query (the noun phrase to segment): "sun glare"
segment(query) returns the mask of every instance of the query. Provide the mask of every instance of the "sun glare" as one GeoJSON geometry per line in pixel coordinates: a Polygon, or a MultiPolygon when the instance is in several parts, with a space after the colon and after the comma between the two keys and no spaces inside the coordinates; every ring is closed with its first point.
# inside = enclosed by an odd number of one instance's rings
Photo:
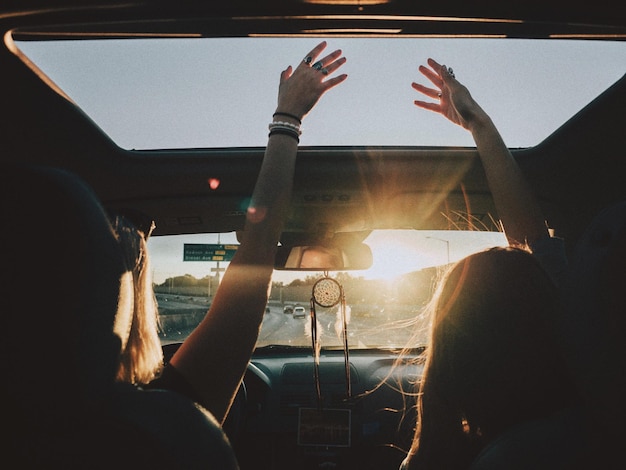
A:
{"type": "Polygon", "coordinates": [[[367,279],[378,279],[392,281],[399,276],[426,268],[448,264],[472,253],[494,246],[502,246],[507,244],[503,233],[495,232],[461,231],[426,231],[404,230],[379,230],[373,232],[364,242],[371,247],[373,255],[373,265],[368,269],[357,274],[367,279]]]}
{"type": "Polygon", "coordinates": [[[373,265],[361,274],[365,279],[378,279],[392,281],[399,276],[410,272],[417,271],[423,268],[437,263],[436,258],[429,252],[420,248],[421,244],[419,241],[423,236],[414,231],[409,230],[403,231],[374,231],[364,242],[371,247],[373,255],[373,265]]]}

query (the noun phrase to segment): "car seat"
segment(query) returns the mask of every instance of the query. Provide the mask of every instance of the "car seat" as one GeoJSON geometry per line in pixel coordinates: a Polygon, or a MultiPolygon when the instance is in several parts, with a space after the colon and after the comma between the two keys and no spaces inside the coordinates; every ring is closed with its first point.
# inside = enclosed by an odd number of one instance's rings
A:
{"type": "Polygon", "coordinates": [[[125,269],[121,251],[104,211],[92,190],[76,176],[63,170],[40,167],[14,166],[4,177],[2,192],[5,263],[3,336],[2,347],[4,427],[3,458],[15,468],[201,468],[238,469],[232,448],[217,421],[203,408],[181,394],[164,390],[142,390],[129,384],[116,383],[115,378],[121,341],[113,330],[122,275],[125,269]]]}
{"type": "Polygon", "coordinates": [[[564,347],[582,393],[585,407],[590,415],[589,429],[594,439],[594,457],[590,464],[595,468],[613,468],[622,458],[622,450],[626,435],[626,431],[623,424],[626,419],[626,350],[623,345],[626,332],[626,199],[612,205],[599,212],[582,235],[576,245],[563,291],[567,314],[562,325],[564,347]]]}
{"type": "Polygon", "coordinates": [[[626,434],[623,423],[626,418],[626,355],[622,340],[626,331],[626,201],[622,201],[603,210],[594,218],[578,241],[561,288],[565,313],[558,327],[565,355],[582,395],[581,405],[543,420],[524,423],[494,441],[482,452],[471,466],[471,470],[512,469],[554,469],[623,468],[622,449],[626,434]]]}

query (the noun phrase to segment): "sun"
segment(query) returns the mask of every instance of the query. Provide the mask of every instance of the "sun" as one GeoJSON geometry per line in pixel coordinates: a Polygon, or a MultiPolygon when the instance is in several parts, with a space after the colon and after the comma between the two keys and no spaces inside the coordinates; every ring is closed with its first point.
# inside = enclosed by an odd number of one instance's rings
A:
{"type": "Polygon", "coordinates": [[[404,274],[422,269],[433,264],[434,260],[430,254],[420,249],[419,239],[423,239],[423,235],[413,230],[379,230],[373,232],[364,242],[372,248],[373,260],[372,266],[368,270],[362,271],[362,276],[367,279],[377,279],[391,281],[404,274]]]}

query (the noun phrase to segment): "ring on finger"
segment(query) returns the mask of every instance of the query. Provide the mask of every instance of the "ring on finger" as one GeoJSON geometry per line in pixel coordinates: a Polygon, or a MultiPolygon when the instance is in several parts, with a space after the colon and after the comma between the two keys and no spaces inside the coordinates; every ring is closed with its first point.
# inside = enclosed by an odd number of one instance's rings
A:
{"type": "Polygon", "coordinates": [[[305,64],[310,65],[311,61],[312,63],[313,58],[310,56],[308,56],[304,58],[303,61],[305,64]]]}
{"type": "Polygon", "coordinates": [[[452,78],[455,78],[455,75],[452,68],[450,67],[448,67],[447,70],[449,74],[452,78]]]}
{"type": "Polygon", "coordinates": [[[328,72],[327,68],[321,68],[320,71],[323,75],[328,75],[329,71],[328,72]]]}
{"type": "Polygon", "coordinates": [[[321,61],[318,61],[312,65],[312,69],[313,68],[319,71],[322,70],[323,66],[323,65],[321,61]]]}
{"type": "Polygon", "coordinates": [[[441,98],[442,96],[442,92],[438,92],[437,95],[438,98],[441,98]]]}

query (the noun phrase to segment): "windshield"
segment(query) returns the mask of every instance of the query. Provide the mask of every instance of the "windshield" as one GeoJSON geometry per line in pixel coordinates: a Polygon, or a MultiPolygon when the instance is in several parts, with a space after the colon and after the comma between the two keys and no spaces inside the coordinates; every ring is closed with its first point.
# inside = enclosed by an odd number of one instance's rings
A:
{"type": "MultiPolygon", "coordinates": [[[[411,341],[416,348],[427,343],[428,318],[423,313],[438,278],[448,264],[472,253],[489,247],[506,245],[506,238],[500,232],[456,231],[376,230],[364,241],[372,249],[373,263],[369,269],[360,271],[328,272],[328,276],[338,281],[343,290],[345,301],[345,311],[340,304],[326,309],[314,303],[317,320],[317,332],[323,348],[343,348],[341,336],[344,313],[348,327],[348,341],[350,349],[389,348],[402,348],[411,341]]],[[[164,236],[150,238],[148,245],[151,257],[156,295],[158,300],[162,330],[161,336],[163,344],[182,341],[203,317],[209,307],[228,261],[209,261],[185,260],[185,244],[223,245],[236,248],[237,241],[234,233],[164,236]]],[[[304,271],[292,272],[275,270],[268,305],[256,347],[275,345],[301,347],[312,347],[310,314],[313,285],[326,273],[304,271]]]]}

